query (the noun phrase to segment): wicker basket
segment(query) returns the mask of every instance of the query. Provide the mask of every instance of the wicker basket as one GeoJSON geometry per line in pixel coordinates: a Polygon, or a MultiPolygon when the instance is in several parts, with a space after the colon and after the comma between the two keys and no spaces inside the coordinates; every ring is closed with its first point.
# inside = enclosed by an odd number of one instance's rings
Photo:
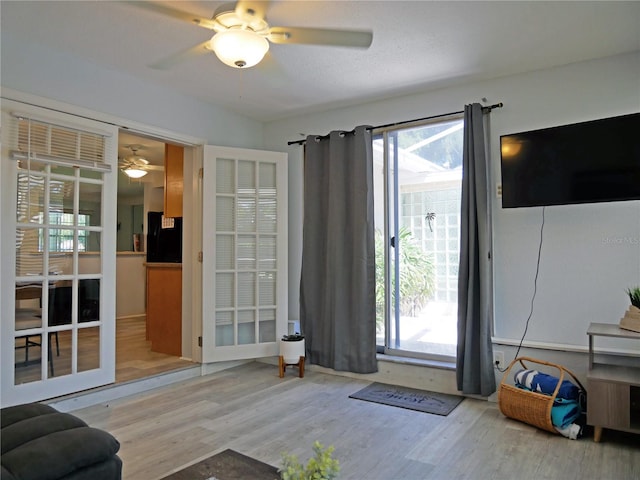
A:
{"type": "Polygon", "coordinates": [[[500,411],[506,416],[529,424],[554,433],[558,433],[551,420],[551,410],[566,373],[571,376],[580,389],[586,391],[574,374],[562,366],[552,363],[527,357],[518,357],[511,362],[504,375],[499,386],[498,395],[498,403],[500,411]],[[552,396],[523,389],[506,382],[510,379],[510,373],[514,365],[518,363],[525,369],[531,369],[524,363],[526,362],[553,367],[559,371],[558,382],[552,396]]]}

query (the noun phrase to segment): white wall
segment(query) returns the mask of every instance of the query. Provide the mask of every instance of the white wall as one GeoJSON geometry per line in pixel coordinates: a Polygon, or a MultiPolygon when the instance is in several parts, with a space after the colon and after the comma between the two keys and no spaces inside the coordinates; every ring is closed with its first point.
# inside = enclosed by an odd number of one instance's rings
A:
{"type": "Polygon", "coordinates": [[[145,253],[119,252],[116,258],[116,318],[143,315],[146,313],[146,268],[144,264],[146,260],[145,253]]]}
{"type": "Polygon", "coordinates": [[[129,76],[57,51],[23,42],[15,42],[10,35],[3,34],[1,63],[2,87],[8,88],[62,102],[177,133],[203,139],[214,145],[260,148],[262,143],[262,124],[218,107],[201,103],[194,99],[161,87],[150,84],[129,76]]]}
{"type": "MultiPolygon", "coordinates": [[[[463,105],[486,98],[489,104],[504,102],[504,108],[494,110],[490,117],[491,183],[492,193],[500,182],[499,136],[503,134],[582,121],[640,111],[640,52],[624,55],[407,96],[272,122],[265,125],[265,148],[279,150],[287,149],[290,158],[289,175],[289,244],[290,256],[289,317],[298,319],[302,212],[302,146],[285,147],[288,141],[301,139],[300,133],[323,134],[335,129],[350,129],[359,124],[377,125],[463,110],[463,105]]],[[[525,340],[563,349],[584,349],[587,344],[586,330],[590,322],[618,322],[629,302],[624,293],[626,287],[640,284],[640,201],[601,204],[548,207],[535,311],[525,340]]],[[[542,208],[503,210],[495,194],[493,208],[495,292],[495,337],[518,342],[522,335],[532,296],[542,208]]],[[[640,345],[628,343],[628,349],[640,350],[640,345]]]]}

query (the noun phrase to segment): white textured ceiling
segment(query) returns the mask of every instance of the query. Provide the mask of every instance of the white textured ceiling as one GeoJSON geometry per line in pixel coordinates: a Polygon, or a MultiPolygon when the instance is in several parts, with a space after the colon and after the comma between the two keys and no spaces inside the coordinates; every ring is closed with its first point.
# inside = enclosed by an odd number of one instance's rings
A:
{"type": "MultiPolygon", "coordinates": [[[[332,28],[369,29],[373,31],[373,43],[368,50],[304,45],[272,45],[266,61],[253,69],[239,70],[223,65],[212,53],[197,57],[165,71],[151,69],[149,65],[171,54],[202,42],[211,36],[211,31],[124,3],[109,1],[4,1],[0,3],[2,36],[43,45],[172,89],[262,121],[440,87],[462,82],[491,78],[622,53],[640,50],[640,2],[571,2],[346,1],[271,1],[268,9],[267,18],[271,26],[302,26],[332,28]]],[[[208,18],[222,2],[205,1],[162,2],[191,13],[208,18]]]]}

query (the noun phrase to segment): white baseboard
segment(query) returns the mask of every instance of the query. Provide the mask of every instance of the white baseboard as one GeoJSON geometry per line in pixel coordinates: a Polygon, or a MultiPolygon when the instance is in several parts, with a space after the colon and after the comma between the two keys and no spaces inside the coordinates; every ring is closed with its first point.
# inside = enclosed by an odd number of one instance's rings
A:
{"type": "MultiPolygon", "coordinates": [[[[396,361],[396,356],[388,359],[378,358],[379,371],[371,374],[361,374],[338,371],[328,368],[311,364],[305,364],[305,371],[312,371],[368,381],[377,382],[449,394],[460,394],[457,388],[455,368],[448,368],[443,365],[431,366],[421,363],[410,362],[406,357],[400,361],[396,361]]],[[[278,366],[278,357],[267,357],[256,361],[278,366]]]]}

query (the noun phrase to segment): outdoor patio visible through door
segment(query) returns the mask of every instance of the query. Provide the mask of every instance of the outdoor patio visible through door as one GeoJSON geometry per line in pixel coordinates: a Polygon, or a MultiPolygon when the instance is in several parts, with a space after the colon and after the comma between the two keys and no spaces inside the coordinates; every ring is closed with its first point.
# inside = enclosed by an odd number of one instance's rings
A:
{"type": "Polygon", "coordinates": [[[457,288],[459,253],[459,234],[462,168],[463,119],[459,116],[452,116],[406,128],[377,132],[374,141],[375,220],[376,224],[376,289],[378,344],[386,352],[414,356],[455,357],[457,334],[457,288]]]}

